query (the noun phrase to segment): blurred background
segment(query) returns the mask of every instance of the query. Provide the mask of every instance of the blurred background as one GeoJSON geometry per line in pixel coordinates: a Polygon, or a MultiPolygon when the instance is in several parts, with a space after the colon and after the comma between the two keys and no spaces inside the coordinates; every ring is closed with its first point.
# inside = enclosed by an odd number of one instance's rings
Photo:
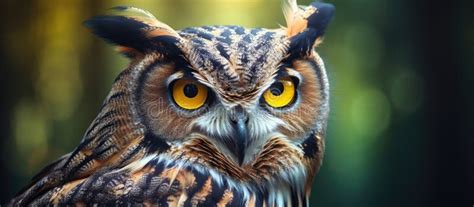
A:
{"type": "MultiPolygon", "coordinates": [[[[317,49],[326,63],[331,82],[332,105],[324,164],[315,181],[311,206],[474,206],[474,100],[473,96],[474,82],[474,7],[472,1],[446,1],[440,4],[427,0],[351,0],[327,0],[337,6],[336,15],[326,34],[325,43],[317,49]]],[[[285,24],[279,0],[103,0],[27,0],[23,1],[5,0],[1,14],[0,85],[0,132],[1,174],[0,203],[5,203],[44,166],[58,157],[73,150],[81,139],[84,132],[95,116],[116,75],[127,66],[128,61],[115,52],[113,48],[91,34],[81,22],[116,5],[131,5],[149,10],[160,20],[179,30],[190,26],[233,24],[246,26],[275,28],[285,24]]],[[[298,4],[307,5],[310,0],[300,0],[298,4]]]]}

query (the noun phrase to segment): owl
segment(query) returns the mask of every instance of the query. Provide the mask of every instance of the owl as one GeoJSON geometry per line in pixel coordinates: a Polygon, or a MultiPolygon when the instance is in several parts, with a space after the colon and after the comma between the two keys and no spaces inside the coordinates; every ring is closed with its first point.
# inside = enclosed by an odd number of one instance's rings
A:
{"type": "Polygon", "coordinates": [[[287,26],[274,29],[254,28],[250,29],[238,26],[208,26],[187,28],[178,31],[159,21],[149,12],[134,7],[115,7],[110,14],[94,17],[84,23],[94,34],[117,46],[118,51],[130,58],[130,64],[115,80],[96,117],[86,131],[80,144],[72,151],[46,167],[9,203],[13,206],[75,205],[152,206],[308,206],[312,183],[322,163],[329,107],[329,85],[323,61],[315,51],[334,12],[334,6],[316,1],[308,6],[298,6],[295,0],[290,0],[283,5],[287,26]]]}

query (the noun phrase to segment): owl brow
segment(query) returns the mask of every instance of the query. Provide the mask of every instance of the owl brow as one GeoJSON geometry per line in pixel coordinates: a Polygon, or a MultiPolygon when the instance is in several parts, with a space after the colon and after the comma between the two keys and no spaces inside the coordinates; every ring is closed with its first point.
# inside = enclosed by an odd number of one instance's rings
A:
{"type": "Polygon", "coordinates": [[[300,85],[302,83],[304,78],[303,77],[300,72],[299,73],[296,69],[288,67],[289,68],[285,68],[286,72],[288,76],[294,77],[298,79],[300,85]]]}
{"type": "Polygon", "coordinates": [[[275,78],[274,76],[274,80],[277,80],[283,77],[289,76],[292,77],[297,78],[300,83],[302,82],[303,78],[301,74],[296,70],[290,67],[288,67],[282,66],[277,72],[275,78]]]}
{"type": "Polygon", "coordinates": [[[179,71],[175,73],[174,73],[167,78],[166,80],[166,84],[167,86],[171,84],[174,81],[183,77],[185,75],[181,72],[183,71],[179,71]]]}
{"type": "MultiPolygon", "coordinates": [[[[172,75],[178,74],[180,75],[179,78],[185,77],[186,78],[190,78],[194,79],[194,78],[192,74],[194,70],[192,69],[190,65],[185,62],[181,60],[177,60],[175,63],[174,67],[174,71],[177,71],[172,75]]],[[[174,80],[177,78],[173,79],[174,80]]]]}
{"type": "Polygon", "coordinates": [[[180,70],[170,75],[166,80],[166,85],[169,85],[174,81],[178,79],[185,78],[191,79],[202,83],[203,84],[209,86],[209,83],[205,80],[202,79],[198,73],[190,71],[191,70],[180,70]]]}
{"type": "Polygon", "coordinates": [[[189,78],[194,80],[202,82],[203,77],[200,76],[202,75],[196,72],[199,70],[195,70],[192,66],[187,63],[181,63],[183,64],[179,65],[179,71],[183,73],[183,77],[189,78]]]}

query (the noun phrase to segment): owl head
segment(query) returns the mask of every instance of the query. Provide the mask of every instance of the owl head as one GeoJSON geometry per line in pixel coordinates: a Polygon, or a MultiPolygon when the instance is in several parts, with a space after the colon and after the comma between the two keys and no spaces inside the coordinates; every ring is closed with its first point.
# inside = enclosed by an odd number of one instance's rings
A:
{"type": "Polygon", "coordinates": [[[237,26],[209,26],[188,28],[179,31],[159,21],[152,15],[144,10],[128,7],[115,7],[112,14],[94,17],[84,23],[97,35],[115,45],[120,52],[130,58],[131,63],[116,79],[97,117],[91,124],[79,146],[72,152],[45,169],[27,189],[19,200],[25,202],[45,193],[53,197],[43,197],[46,202],[68,198],[66,191],[52,190],[59,186],[69,190],[83,186],[77,179],[90,184],[94,182],[83,178],[99,180],[100,176],[114,175],[100,172],[127,172],[132,183],[139,179],[135,172],[155,163],[156,171],[173,167],[174,177],[185,166],[199,173],[209,175],[220,184],[223,179],[231,186],[241,186],[240,192],[268,192],[270,198],[277,199],[282,192],[289,194],[309,194],[313,178],[320,167],[324,149],[324,140],[329,108],[329,85],[323,61],[315,51],[334,12],[333,5],[315,2],[305,7],[298,7],[295,1],[289,1],[284,7],[286,27],[272,29],[256,28],[250,29],[237,26]]]}
{"type": "MultiPolygon", "coordinates": [[[[94,17],[84,23],[97,35],[117,46],[119,51],[131,59],[131,64],[117,79],[112,90],[128,96],[122,104],[130,113],[133,127],[144,131],[152,143],[159,143],[163,149],[172,149],[167,156],[198,163],[205,168],[211,168],[227,176],[249,181],[274,179],[280,176],[286,179],[312,176],[319,168],[329,108],[329,86],[323,62],[314,49],[318,45],[333,14],[334,9],[332,5],[321,3],[313,3],[306,7],[298,7],[293,0],[284,7],[286,27],[271,29],[256,28],[250,29],[237,26],[210,26],[186,28],[178,31],[159,21],[148,12],[136,8],[124,7],[113,8],[118,14],[94,17]]],[[[112,92],[108,99],[112,99],[116,92],[112,92]]]]}

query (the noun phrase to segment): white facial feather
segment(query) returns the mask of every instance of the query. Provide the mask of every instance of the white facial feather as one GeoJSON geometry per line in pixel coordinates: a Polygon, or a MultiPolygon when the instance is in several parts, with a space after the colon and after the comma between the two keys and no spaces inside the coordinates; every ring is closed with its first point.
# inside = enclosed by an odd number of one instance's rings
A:
{"type": "MultiPolygon", "coordinates": [[[[244,163],[252,162],[256,154],[260,151],[262,146],[267,142],[269,138],[274,137],[275,130],[281,125],[286,125],[284,121],[274,116],[262,109],[258,109],[257,107],[253,107],[255,112],[250,112],[249,114],[248,129],[250,146],[247,146],[244,159],[244,163]]],[[[218,105],[211,108],[202,116],[197,118],[193,123],[210,136],[219,139],[232,139],[234,130],[231,123],[227,109],[222,105],[218,105]]],[[[227,152],[230,150],[218,143],[214,142],[219,147],[221,151],[227,152]]]]}

